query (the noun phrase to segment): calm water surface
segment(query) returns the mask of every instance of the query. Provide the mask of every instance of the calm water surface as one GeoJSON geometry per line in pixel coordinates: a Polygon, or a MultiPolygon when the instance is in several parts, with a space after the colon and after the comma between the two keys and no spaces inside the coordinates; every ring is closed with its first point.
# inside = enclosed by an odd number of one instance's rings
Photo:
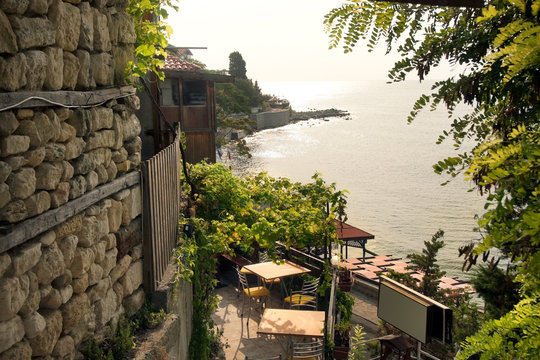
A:
{"type": "MultiPolygon", "coordinates": [[[[261,131],[246,139],[252,150],[253,158],[248,160],[233,156],[231,161],[226,160],[236,173],[266,171],[273,177],[286,177],[307,183],[315,172],[321,173],[327,182],[335,182],[338,188],[348,190],[348,222],[375,235],[375,239],[368,242],[368,248],[378,253],[405,257],[408,253],[421,251],[424,241],[429,240],[438,229],[444,229],[446,246],[439,256],[440,263],[450,275],[464,277],[460,270],[462,262],[457,253],[458,247],[478,237],[473,229],[476,224],[474,214],[481,213],[483,201],[476,191],[466,192],[472,186],[459,177],[444,187],[439,185],[447,179],[433,173],[432,164],[453,153],[452,144],[435,145],[438,136],[451,122],[443,109],[432,112],[426,111],[411,125],[407,124],[406,117],[415,101],[423,91],[429,90],[429,85],[411,81],[400,84],[387,84],[383,81],[360,82],[272,82],[258,83],[263,92],[287,98],[295,110],[336,108],[349,111],[350,119],[338,118],[305,121],[279,128],[261,131]]],[[[360,250],[349,250],[349,256],[360,256],[360,250]]]]}

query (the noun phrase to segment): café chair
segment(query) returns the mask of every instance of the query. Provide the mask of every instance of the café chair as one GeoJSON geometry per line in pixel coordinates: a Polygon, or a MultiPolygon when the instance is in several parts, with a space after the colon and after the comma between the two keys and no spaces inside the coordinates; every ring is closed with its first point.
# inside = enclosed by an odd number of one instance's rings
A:
{"type": "Polygon", "coordinates": [[[294,303],[301,303],[308,300],[316,302],[317,296],[317,291],[319,284],[319,278],[312,280],[307,280],[309,281],[304,280],[302,287],[300,291],[295,291],[291,292],[291,295],[284,298],[284,302],[288,303],[290,305],[294,303]]]}
{"type": "Polygon", "coordinates": [[[280,353],[279,355],[273,356],[272,357],[256,358],[246,356],[245,359],[246,360],[282,360],[282,356],[280,353]]]}
{"type": "Polygon", "coordinates": [[[296,295],[293,291],[293,297],[294,301],[290,303],[290,308],[292,309],[311,310],[316,311],[317,309],[317,299],[316,295],[315,297],[311,295],[304,295],[301,293],[297,293],[296,295]]]}
{"type": "Polygon", "coordinates": [[[255,302],[258,302],[262,305],[266,300],[270,293],[266,287],[262,286],[250,286],[248,282],[246,274],[237,268],[238,278],[242,288],[243,298],[241,314],[241,317],[243,317],[246,296],[248,299],[248,306],[249,304],[247,322],[248,324],[250,316],[251,310],[251,302],[252,298],[255,302]]]}
{"type": "Polygon", "coordinates": [[[292,356],[289,360],[323,360],[324,346],[322,340],[318,340],[313,342],[296,342],[298,343],[293,342],[292,347],[292,356]]]}

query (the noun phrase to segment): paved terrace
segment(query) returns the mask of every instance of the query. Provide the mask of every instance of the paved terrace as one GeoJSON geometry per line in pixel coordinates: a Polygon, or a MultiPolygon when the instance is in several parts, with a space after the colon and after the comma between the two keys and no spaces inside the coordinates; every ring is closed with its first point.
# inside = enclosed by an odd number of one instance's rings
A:
{"type": "MultiPolygon", "coordinates": [[[[219,329],[223,331],[223,341],[229,345],[225,350],[225,360],[244,360],[247,356],[254,359],[276,355],[284,352],[276,338],[268,336],[258,336],[257,329],[261,314],[252,309],[248,327],[246,323],[247,311],[247,298],[243,320],[240,316],[242,305],[242,294],[237,298],[236,287],[237,283],[236,274],[230,270],[223,273],[221,277],[221,285],[216,291],[220,301],[218,308],[213,317],[219,329]]],[[[376,298],[354,290],[350,293],[355,296],[356,300],[353,312],[353,323],[362,325],[367,333],[367,338],[374,338],[377,324],[376,307],[376,298]]],[[[272,300],[272,307],[281,307],[280,286],[273,286],[271,290],[272,300]]]]}

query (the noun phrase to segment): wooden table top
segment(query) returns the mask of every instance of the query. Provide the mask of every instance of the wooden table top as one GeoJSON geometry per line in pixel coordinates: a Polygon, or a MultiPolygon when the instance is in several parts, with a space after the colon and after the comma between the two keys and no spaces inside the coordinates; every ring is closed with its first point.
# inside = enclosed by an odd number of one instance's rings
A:
{"type": "Polygon", "coordinates": [[[278,264],[271,261],[244,266],[244,268],[252,272],[262,278],[266,280],[271,280],[284,277],[290,276],[297,275],[310,272],[310,270],[287,260],[283,263],[278,264]]]}
{"type": "Polygon", "coordinates": [[[323,337],[324,324],[325,318],[325,311],[296,310],[267,308],[262,315],[258,330],[258,334],[297,336],[323,337]]]}

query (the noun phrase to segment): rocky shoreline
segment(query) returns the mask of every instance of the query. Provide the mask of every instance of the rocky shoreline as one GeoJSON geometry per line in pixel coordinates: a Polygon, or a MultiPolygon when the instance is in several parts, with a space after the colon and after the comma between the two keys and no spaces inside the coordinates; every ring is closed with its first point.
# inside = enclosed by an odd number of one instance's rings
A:
{"type": "Polygon", "coordinates": [[[313,119],[322,119],[330,117],[350,117],[350,112],[333,108],[321,110],[297,111],[291,111],[290,122],[294,122],[299,121],[313,119]]]}

